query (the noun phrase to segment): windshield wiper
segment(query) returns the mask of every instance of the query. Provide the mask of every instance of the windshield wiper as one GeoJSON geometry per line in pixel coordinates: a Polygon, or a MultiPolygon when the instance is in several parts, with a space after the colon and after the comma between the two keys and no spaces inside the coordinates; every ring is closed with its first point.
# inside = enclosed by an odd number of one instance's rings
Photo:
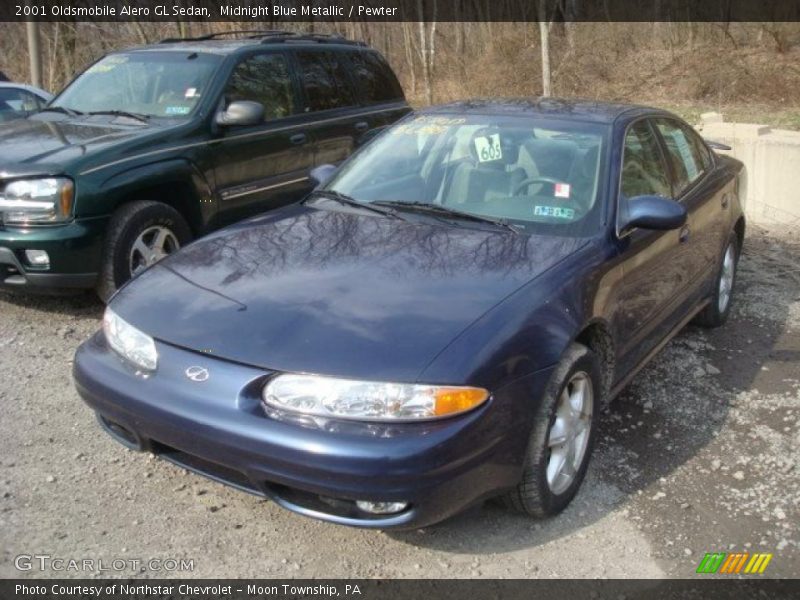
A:
{"type": "Polygon", "coordinates": [[[411,202],[395,201],[379,201],[372,203],[377,205],[422,212],[426,212],[454,218],[489,224],[499,227],[502,227],[514,233],[519,233],[521,229],[503,219],[497,219],[490,217],[462,211],[441,205],[415,201],[411,202]]]}
{"type": "Polygon", "coordinates": [[[382,206],[377,206],[373,203],[361,202],[345,194],[332,190],[316,190],[312,192],[312,197],[314,196],[326,198],[347,206],[351,206],[367,210],[380,214],[400,218],[394,209],[382,206]]]}
{"type": "Polygon", "coordinates": [[[119,110],[102,110],[100,111],[91,111],[84,114],[89,116],[100,115],[106,115],[130,118],[145,123],[149,123],[150,116],[142,114],[119,110]]]}
{"type": "Polygon", "coordinates": [[[83,113],[79,111],[65,107],[61,106],[46,106],[38,111],[39,113],[46,112],[56,112],[64,114],[73,117],[82,115],[83,113]]]}

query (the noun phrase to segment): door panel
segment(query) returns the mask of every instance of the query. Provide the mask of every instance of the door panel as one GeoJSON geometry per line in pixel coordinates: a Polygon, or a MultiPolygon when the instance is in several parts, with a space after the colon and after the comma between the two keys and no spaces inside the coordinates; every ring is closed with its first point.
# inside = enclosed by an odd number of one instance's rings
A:
{"type": "Polygon", "coordinates": [[[715,272],[724,240],[723,189],[720,181],[713,177],[713,161],[708,150],[698,135],[685,124],[673,119],[659,118],[654,121],[671,165],[675,196],[687,209],[691,239],[689,244],[691,251],[687,261],[689,295],[696,297],[702,294],[709,275],[715,272]]]}
{"type": "MultiPolygon", "coordinates": [[[[688,281],[686,270],[691,254],[685,230],[659,231],[635,229],[621,234],[618,244],[622,274],[616,293],[615,312],[612,318],[617,339],[621,341],[618,363],[618,374],[621,378],[642,359],[677,323],[680,317],[679,309],[685,297],[688,281]]],[[[633,123],[626,133],[618,202],[640,195],[656,195],[672,197],[668,166],[655,131],[649,120],[640,120],[633,123]]]]}
{"type": "Polygon", "coordinates": [[[355,149],[360,139],[370,129],[370,121],[363,115],[365,111],[359,105],[357,94],[347,69],[348,65],[343,51],[299,50],[293,53],[302,89],[303,113],[314,120],[312,130],[316,140],[314,164],[338,164],[348,157],[355,149]]]}
{"type": "Polygon", "coordinates": [[[259,101],[265,108],[265,121],[253,126],[226,128],[211,146],[216,158],[215,179],[220,203],[220,213],[217,225],[223,225],[298,200],[311,189],[308,173],[313,164],[314,144],[313,133],[306,124],[308,118],[298,113],[297,95],[286,54],[270,52],[247,57],[234,68],[224,94],[225,104],[238,100],[259,101]]]}

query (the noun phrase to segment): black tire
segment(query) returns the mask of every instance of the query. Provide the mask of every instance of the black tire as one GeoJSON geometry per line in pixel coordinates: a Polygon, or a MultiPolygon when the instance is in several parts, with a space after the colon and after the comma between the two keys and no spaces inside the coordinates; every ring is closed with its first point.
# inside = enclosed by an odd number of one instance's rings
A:
{"type": "Polygon", "coordinates": [[[727,321],[732,306],[736,280],[736,273],[739,257],[739,243],[737,235],[732,232],[722,254],[714,281],[714,290],[711,298],[711,302],[697,315],[693,321],[698,326],[709,328],[713,328],[721,326],[727,321]],[[733,257],[733,270],[728,299],[724,309],[720,310],[720,305],[721,283],[724,272],[724,268],[725,258],[729,248],[732,249],[733,257]]]}
{"type": "Polygon", "coordinates": [[[539,518],[551,516],[561,512],[575,496],[586,473],[594,444],[599,409],[602,405],[602,389],[601,362],[596,354],[581,344],[573,343],[568,349],[550,379],[535,419],[527,448],[522,478],[518,485],[503,497],[503,501],[509,508],[527,515],[539,518]],[[592,414],[589,420],[588,439],[582,459],[570,484],[566,488],[555,493],[547,479],[547,468],[551,453],[549,442],[551,429],[556,419],[559,399],[566,386],[577,376],[586,375],[592,390],[592,414]]]}
{"type": "Polygon", "coordinates": [[[122,205],[112,216],[106,237],[103,255],[104,259],[96,291],[101,300],[107,302],[116,290],[131,278],[130,254],[137,239],[142,233],[155,226],[166,228],[172,233],[180,246],[187,244],[192,238],[192,233],[184,218],[173,208],[163,203],[151,201],[135,201],[122,205]]]}

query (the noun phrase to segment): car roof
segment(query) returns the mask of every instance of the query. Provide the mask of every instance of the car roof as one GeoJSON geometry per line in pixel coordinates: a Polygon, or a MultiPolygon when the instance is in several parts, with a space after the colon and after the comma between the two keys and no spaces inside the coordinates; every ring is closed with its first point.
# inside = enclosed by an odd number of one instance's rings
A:
{"type": "Polygon", "coordinates": [[[535,97],[531,98],[506,98],[474,99],[449,103],[422,109],[418,113],[429,114],[468,114],[501,115],[522,115],[563,120],[585,121],[611,124],[623,115],[632,117],[645,114],[670,114],[660,109],[634,104],[605,102],[587,99],[547,97],[535,97]]]}
{"type": "Polygon", "coordinates": [[[349,40],[338,35],[316,34],[303,34],[292,32],[275,30],[277,31],[258,31],[224,32],[193,38],[168,38],[157,43],[128,49],[120,52],[141,51],[175,51],[205,53],[224,55],[233,54],[243,50],[249,50],[261,47],[310,47],[316,49],[322,47],[340,49],[368,48],[364,42],[349,40]],[[226,38],[225,35],[242,35],[245,37],[231,38],[226,38]]]}

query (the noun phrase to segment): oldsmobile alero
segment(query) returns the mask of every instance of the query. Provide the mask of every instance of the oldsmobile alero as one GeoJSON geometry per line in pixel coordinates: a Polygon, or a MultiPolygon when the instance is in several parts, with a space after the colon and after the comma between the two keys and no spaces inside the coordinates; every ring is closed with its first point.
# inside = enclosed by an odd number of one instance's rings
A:
{"type": "Polygon", "coordinates": [[[587,469],[600,408],[687,322],[719,327],[728,317],[745,224],[739,198],[742,164],[718,153],[682,120],[665,111],[637,106],[543,99],[523,101],[474,101],[425,109],[395,124],[339,167],[315,168],[316,190],[301,202],[230,227],[195,242],[143,272],[114,296],[106,311],[102,330],[79,348],[73,369],[78,390],[107,431],[126,446],[154,453],[214,479],[270,498],[295,512],[343,524],[375,528],[418,527],[437,522],[485,498],[502,495],[511,507],[536,517],[556,514],[573,499],[587,469]]]}

